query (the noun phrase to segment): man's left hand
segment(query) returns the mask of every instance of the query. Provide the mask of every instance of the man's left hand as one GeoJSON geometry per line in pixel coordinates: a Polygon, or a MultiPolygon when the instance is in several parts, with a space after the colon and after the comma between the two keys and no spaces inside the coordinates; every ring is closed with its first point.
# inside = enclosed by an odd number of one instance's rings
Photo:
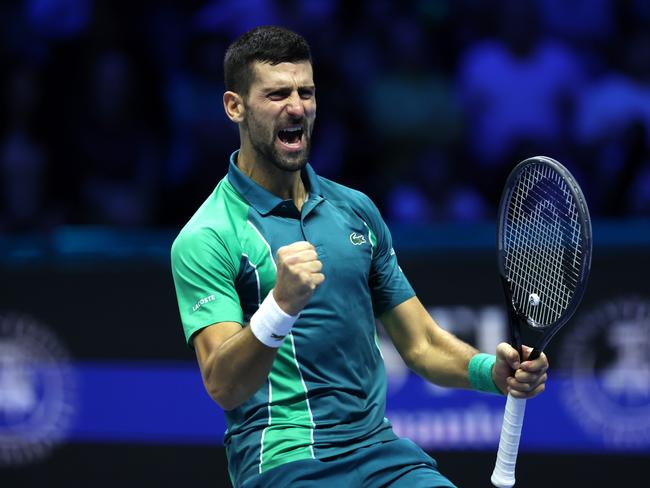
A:
{"type": "Polygon", "coordinates": [[[493,380],[499,389],[505,394],[509,393],[516,398],[526,399],[531,398],[544,391],[547,378],[548,361],[546,356],[543,352],[537,359],[531,360],[527,359],[532,351],[531,347],[523,346],[524,361],[520,361],[519,352],[507,343],[502,343],[497,346],[496,361],[492,374],[493,380]]]}

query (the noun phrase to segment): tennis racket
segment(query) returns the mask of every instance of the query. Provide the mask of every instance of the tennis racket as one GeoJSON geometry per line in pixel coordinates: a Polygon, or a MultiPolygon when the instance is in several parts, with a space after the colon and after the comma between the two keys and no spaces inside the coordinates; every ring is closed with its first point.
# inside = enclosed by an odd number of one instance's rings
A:
{"type": "MultiPolygon", "coordinates": [[[[507,304],[511,341],[523,360],[522,337],[533,333],[534,337],[530,344],[534,347],[528,359],[537,359],[551,339],[574,313],[584,293],[591,265],[592,243],[591,223],[586,201],[578,184],[566,168],[551,158],[540,156],[524,160],[515,167],[508,177],[500,202],[497,229],[498,266],[507,304]]],[[[518,399],[508,394],[496,462],[491,481],[496,488],[509,488],[515,484],[515,468],[526,403],[526,399],[518,399]]]]}

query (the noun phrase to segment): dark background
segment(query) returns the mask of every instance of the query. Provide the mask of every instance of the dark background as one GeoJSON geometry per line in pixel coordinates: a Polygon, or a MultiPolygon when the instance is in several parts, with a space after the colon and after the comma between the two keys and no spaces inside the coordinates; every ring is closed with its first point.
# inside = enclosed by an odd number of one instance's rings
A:
{"type": "MultiPolygon", "coordinates": [[[[223,448],[202,448],[191,446],[155,446],[137,447],[132,445],[92,446],[76,444],[61,448],[48,463],[36,471],[8,471],[3,476],[10,484],[6,486],[95,486],[100,487],[133,486],[172,487],[181,483],[185,486],[231,487],[226,474],[225,453],[223,448]]],[[[533,488],[543,488],[548,486],[569,487],[599,487],[642,486],[648,458],[639,456],[575,455],[523,453],[519,458],[517,477],[521,485],[533,488]]],[[[494,468],[494,454],[476,452],[468,453],[447,452],[434,454],[441,470],[460,487],[478,487],[491,486],[487,478],[494,468]]]]}
{"type": "Polygon", "coordinates": [[[647,163],[650,128],[650,9],[644,0],[516,1],[437,0],[344,2],[340,1],[242,0],[167,2],[113,2],[105,0],[26,0],[1,3],[0,19],[0,230],[11,232],[37,230],[47,232],[66,224],[129,226],[181,226],[224,174],[229,154],[238,146],[237,130],[222,114],[222,58],[227,45],[246,29],[262,24],[280,24],[301,32],[312,45],[319,112],[311,161],[321,174],[371,194],[389,222],[426,223],[440,221],[472,222],[492,219],[504,177],[519,159],[541,153],[560,160],[577,175],[596,217],[650,216],[650,170],[647,163]]]}
{"type": "MultiPolygon", "coordinates": [[[[393,233],[402,266],[426,306],[499,305],[502,300],[494,266],[492,227],[500,190],[508,171],[522,158],[542,153],[560,160],[577,176],[589,203],[596,231],[592,280],[579,315],[624,296],[650,300],[650,21],[650,8],[644,0],[431,1],[261,1],[112,2],[105,0],[23,0],[0,4],[0,314],[25,313],[51,328],[76,363],[104,361],[114,364],[193,363],[193,353],[184,346],[167,257],[173,237],[226,172],[228,155],[238,146],[237,132],[222,113],[222,57],[228,43],[251,26],[280,23],[305,35],[313,49],[318,106],[312,162],[318,173],[367,192],[379,206],[393,233]]],[[[154,486],[191,485],[228,486],[224,455],[218,435],[212,443],[127,440],[64,439],[33,462],[0,463],[0,486],[154,486]]],[[[650,442],[632,449],[607,448],[582,452],[564,449],[562,440],[547,450],[521,452],[517,474],[522,486],[629,486],[640,484],[647,467],[650,442]]],[[[460,486],[487,486],[495,452],[478,449],[432,452],[443,472],[460,486]]],[[[556,365],[566,334],[561,333],[548,352],[556,365]]],[[[543,421],[553,422],[551,410],[543,421]]]]}

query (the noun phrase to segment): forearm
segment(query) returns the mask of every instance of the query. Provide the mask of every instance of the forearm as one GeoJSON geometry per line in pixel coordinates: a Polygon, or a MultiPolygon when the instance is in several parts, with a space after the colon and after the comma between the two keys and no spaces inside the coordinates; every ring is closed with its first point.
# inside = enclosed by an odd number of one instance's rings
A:
{"type": "MultiPolygon", "coordinates": [[[[546,380],[547,359],[543,354],[535,360],[521,362],[518,352],[508,344],[503,343],[498,346],[496,356],[491,358],[476,356],[479,351],[438,326],[417,298],[413,297],[383,314],[381,320],[401,356],[410,368],[429,381],[438,385],[465,388],[472,388],[488,392],[510,393],[519,398],[529,398],[543,391],[546,380]],[[472,382],[470,385],[469,370],[470,360],[476,357],[472,364],[472,382]]],[[[530,352],[530,348],[524,348],[527,356],[530,352]]]]}
{"type": "Polygon", "coordinates": [[[266,382],[278,349],[265,346],[251,332],[250,327],[245,327],[208,353],[203,363],[203,379],[206,389],[212,398],[225,410],[232,410],[246,401],[266,382]]]}
{"type": "Polygon", "coordinates": [[[405,359],[410,368],[425,379],[437,385],[449,387],[471,388],[468,377],[468,366],[470,359],[479,352],[474,348],[443,329],[437,328],[434,333],[430,334],[422,346],[415,349],[415,353],[405,359]]]}
{"type": "Polygon", "coordinates": [[[474,348],[438,326],[416,296],[391,309],[380,318],[400,354],[408,366],[421,376],[433,383],[443,386],[469,388],[468,367],[470,359],[479,352],[474,348]]]}

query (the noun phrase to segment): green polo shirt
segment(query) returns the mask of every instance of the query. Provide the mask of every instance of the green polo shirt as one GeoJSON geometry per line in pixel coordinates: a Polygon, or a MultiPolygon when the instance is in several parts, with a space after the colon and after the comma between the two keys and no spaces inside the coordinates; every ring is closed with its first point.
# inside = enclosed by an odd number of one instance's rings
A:
{"type": "Polygon", "coordinates": [[[389,231],[372,201],[363,194],[318,176],[308,164],[303,172],[303,179],[309,191],[309,198],[299,213],[292,201],[282,201],[238,170],[235,151],[231,158],[228,174],[181,231],[172,248],[172,269],[184,332],[190,346],[194,335],[205,327],[222,322],[237,322],[245,326],[274,285],[276,276],[275,256],[278,248],[297,241],[310,241],[316,248],[326,279],[316,291],[278,352],[267,382],[246,402],[234,410],[225,412],[228,427],[224,438],[231,474],[236,485],[273,467],[295,460],[337,456],[352,449],[395,438],[391,425],[385,417],[386,375],[376,335],[375,318],[413,296],[414,292],[398,265],[389,231]]]}

